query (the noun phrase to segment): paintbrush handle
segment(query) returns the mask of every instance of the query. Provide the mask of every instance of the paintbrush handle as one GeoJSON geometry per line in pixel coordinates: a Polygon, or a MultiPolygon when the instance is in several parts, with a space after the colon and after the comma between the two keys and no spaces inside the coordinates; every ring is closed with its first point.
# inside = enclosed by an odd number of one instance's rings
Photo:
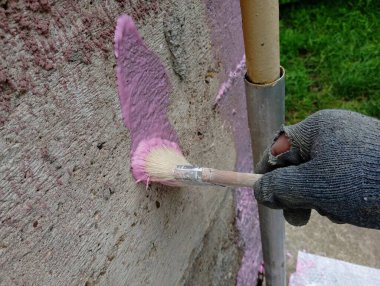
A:
{"type": "Polygon", "coordinates": [[[242,173],[230,171],[219,170],[210,168],[206,168],[189,165],[177,165],[173,172],[174,179],[185,184],[215,185],[222,186],[245,187],[252,187],[256,181],[260,179],[263,176],[259,174],[246,173],[242,173]]]}
{"type": "Polygon", "coordinates": [[[209,168],[202,168],[202,181],[208,183],[212,184],[225,186],[244,187],[252,187],[256,181],[260,179],[263,176],[260,174],[244,173],[229,171],[220,170],[209,168]]]}

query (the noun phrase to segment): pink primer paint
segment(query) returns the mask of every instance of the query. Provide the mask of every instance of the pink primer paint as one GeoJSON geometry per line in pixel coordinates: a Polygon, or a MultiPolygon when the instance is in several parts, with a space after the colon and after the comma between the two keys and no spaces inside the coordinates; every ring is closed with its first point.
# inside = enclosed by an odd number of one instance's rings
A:
{"type": "Polygon", "coordinates": [[[123,119],[125,125],[130,131],[132,141],[131,154],[132,162],[131,164],[133,177],[139,182],[149,183],[149,179],[142,168],[142,160],[149,151],[157,147],[167,146],[180,152],[177,136],[166,115],[169,97],[170,83],[164,67],[155,53],[148,49],[139,35],[132,18],[127,15],[123,15],[118,18],[114,39],[115,43],[116,69],[118,91],[123,119]]]}
{"type": "MultiPolygon", "coordinates": [[[[204,0],[209,23],[215,58],[220,62],[222,67],[221,78],[222,83],[215,100],[222,115],[231,126],[234,138],[237,155],[237,159],[235,167],[236,171],[245,172],[253,172],[252,154],[248,124],[244,83],[245,63],[240,4],[239,0],[204,0]]],[[[244,253],[238,275],[236,284],[239,286],[248,285],[255,285],[259,272],[263,272],[260,230],[258,215],[257,205],[251,188],[238,188],[234,192],[237,216],[237,225],[240,232],[241,245],[243,245],[244,253]]]]}

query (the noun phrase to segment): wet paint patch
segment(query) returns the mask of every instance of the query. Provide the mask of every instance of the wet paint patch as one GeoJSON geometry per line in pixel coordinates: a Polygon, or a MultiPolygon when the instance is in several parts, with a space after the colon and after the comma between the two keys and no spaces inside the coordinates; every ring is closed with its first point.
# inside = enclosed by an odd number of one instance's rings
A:
{"type": "Polygon", "coordinates": [[[149,50],[139,35],[132,18],[127,15],[123,15],[118,18],[115,34],[115,53],[117,65],[116,70],[118,91],[123,119],[125,125],[130,131],[132,142],[131,152],[132,164],[132,172],[136,180],[147,183],[149,179],[144,172],[137,168],[141,162],[141,153],[161,145],[168,146],[180,152],[178,145],[178,138],[166,115],[169,102],[170,83],[164,67],[155,53],[149,50]]]}

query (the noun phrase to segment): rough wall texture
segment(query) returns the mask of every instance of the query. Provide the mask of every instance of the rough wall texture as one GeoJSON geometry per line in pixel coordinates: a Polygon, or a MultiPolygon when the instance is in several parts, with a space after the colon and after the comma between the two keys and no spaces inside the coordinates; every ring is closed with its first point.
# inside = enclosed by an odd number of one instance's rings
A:
{"type": "MultiPolygon", "coordinates": [[[[236,210],[231,190],[212,188],[190,188],[174,189],[156,185],[148,187],[135,183],[130,174],[130,137],[122,122],[116,89],[113,50],[113,38],[117,15],[127,13],[132,16],[147,46],[157,53],[167,70],[172,86],[168,116],[178,135],[183,152],[193,163],[227,169],[234,169],[237,154],[233,138],[236,130],[214,105],[219,88],[242,55],[241,45],[229,63],[225,58],[215,56],[215,45],[224,44],[216,42],[210,29],[210,17],[217,12],[210,10],[210,3],[201,1],[23,1],[1,0],[0,8],[0,151],[0,285],[228,285],[236,283],[243,253],[235,223],[236,210]]],[[[235,0],[234,11],[239,4],[235,0]]]]}

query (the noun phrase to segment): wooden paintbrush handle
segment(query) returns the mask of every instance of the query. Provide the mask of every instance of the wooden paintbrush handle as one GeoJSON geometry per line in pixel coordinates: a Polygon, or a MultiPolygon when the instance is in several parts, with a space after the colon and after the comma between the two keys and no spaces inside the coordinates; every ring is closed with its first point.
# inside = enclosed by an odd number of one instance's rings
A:
{"type": "Polygon", "coordinates": [[[252,187],[256,181],[260,179],[262,176],[261,174],[243,173],[213,169],[211,168],[203,168],[202,175],[202,181],[205,182],[217,185],[227,186],[252,187]]]}

